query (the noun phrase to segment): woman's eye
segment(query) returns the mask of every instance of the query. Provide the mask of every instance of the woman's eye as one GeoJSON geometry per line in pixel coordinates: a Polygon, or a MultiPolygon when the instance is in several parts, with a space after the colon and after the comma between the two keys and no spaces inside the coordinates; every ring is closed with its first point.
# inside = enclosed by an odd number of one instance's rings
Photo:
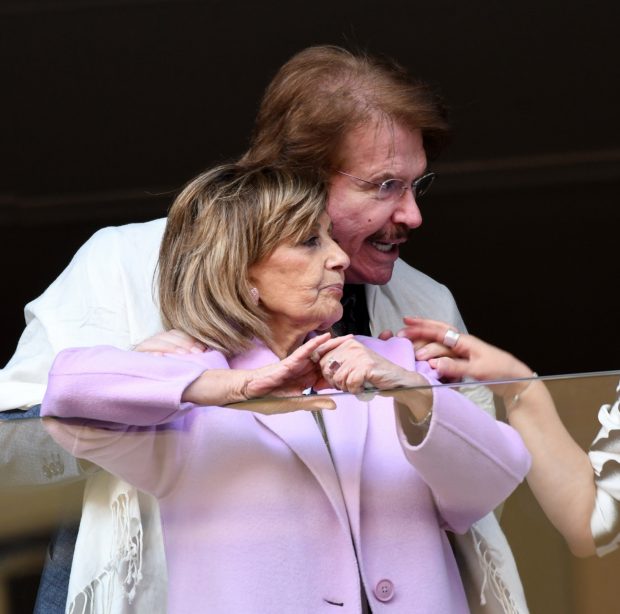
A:
{"type": "Polygon", "coordinates": [[[310,247],[314,247],[318,245],[319,243],[319,237],[317,236],[312,236],[302,242],[302,245],[310,247]]]}

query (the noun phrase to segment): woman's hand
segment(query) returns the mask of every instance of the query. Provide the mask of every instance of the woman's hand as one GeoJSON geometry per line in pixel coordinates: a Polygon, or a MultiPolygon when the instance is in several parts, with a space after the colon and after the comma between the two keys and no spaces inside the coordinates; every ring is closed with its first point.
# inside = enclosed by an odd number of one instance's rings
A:
{"type": "Polygon", "coordinates": [[[316,353],[321,357],[319,362],[323,376],[323,385],[355,394],[363,392],[367,386],[386,391],[384,395],[392,397],[399,404],[409,410],[416,422],[424,421],[431,409],[433,396],[431,389],[427,387],[429,382],[425,377],[415,372],[409,371],[383,357],[353,338],[349,337],[332,339],[318,348],[316,353]],[[417,390],[400,390],[418,386],[417,390]]]}
{"type": "MultiPolygon", "coordinates": [[[[291,354],[277,363],[251,371],[242,393],[246,399],[268,396],[295,396],[300,395],[308,388],[316,388],[322,376],[320,368],[316,361],[317,357],[317,349],[324,345],[328,345],[337,340],[331,338],[330,332],[317,336],[306,342],[291,354]]],[[[350,339],[350,335],[337,339],[350,339]]]]}
{"type": "MultiPolygon", "coordinates": [[[[406,325],[398,334],[415,342],[421,340],[429,343],[415,355],[419,360],[428,360],[429,364],[438,371],[438,376],[458,381],[467,376],[479,380],[493,380],[527,378],[534,376],[531,369],[512,355],[471,335],[462,333],[458,335],[456,342],[451,348],[444,344],[447,331],[454,331],[453,327],[445,323],[426,319],[406,317],[404,321],[406,325]]],[[[502,394],[501,387],[493,387],[498,393],[502,394]]]]}
{"type": "Polygon", "coordinates": [[[334,409],[336,404],[329,397],[321,395],[310,395],[302,396],[304,390],[315,386],[322,378],[320,367],[315,361],[317,348],[331,340],[331,335],[327,332],[308,341],[287,357],[274,364],[255,369],[208,370],[187,387],[181,400],[201,405],[231,406],[240,409],[250,409],[257,412],[268,414],[305,410],[334,409]],[[265,400],[264,397],[282,397],[282,398],[265,400]]]}
{"type": "Polygon", "coordinates": [[[317,353],[320,357],[319,363],[324,381],[320,384],[355,394],[362,392],[367,384],[381,390],[410,386],[428,385],[428,381],[420,374],[406,370],[378,354],[350,336],[334,338],[317,349],[317,353]]]}
{"type": "Polygon", "coordinates": [[[206,345],[181,330],[172,329],[171,330],[157,334],[143,341],[132,349],[136,351],[147,353],[160,356],[167,354],[178,354],[201,353],[207,350],[206,345]]]}

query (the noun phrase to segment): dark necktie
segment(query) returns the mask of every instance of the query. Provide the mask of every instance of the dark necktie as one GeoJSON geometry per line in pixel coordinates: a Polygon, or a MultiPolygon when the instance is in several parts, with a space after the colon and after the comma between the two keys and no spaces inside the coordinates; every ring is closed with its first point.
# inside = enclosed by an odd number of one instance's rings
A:
{"type": "Polygon", "coordinates": [[[341,303],[343,307],[343,315],[340,321],[333,325],[332,329],[336,336],[341,336],[349,334],[357,334],[370,336],[369,317],[367,305],[366,301],[365,288],[364,284],[345,284],[341,303]]]}

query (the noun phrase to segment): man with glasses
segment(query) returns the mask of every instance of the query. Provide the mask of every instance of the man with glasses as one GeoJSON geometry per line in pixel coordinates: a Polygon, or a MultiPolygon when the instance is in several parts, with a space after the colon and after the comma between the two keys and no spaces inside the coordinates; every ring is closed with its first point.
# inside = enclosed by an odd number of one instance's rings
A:
{"type": "MultiPolygon", "coordinates": [[[[290,59],[276,74],[262,99],[250,147],[241,160],[249,164],[282,164],[294,170],[318,172],[329,184],[328,212],[333,222],[333,235],[352,260],[346,274],[343,318],[338,333],[376,334],[402,328],[402,315],[415,315],[445,321],[461,331],[465,328],[450,290],[398,259],[400,247],[422,222],[418,201],[433,183],[434,175],[427,170],[427,157],[439,152],[449,132],[443,108],[427,85],[412,80],[398,64],[328,46],[308,48],[290,59]]],[[[36,403],[42,398],[48,369],[55,354],[65,347],[107,344],[129,348],[155,335],[141,346],[145,350],[187,352],[203,350],[200,344],[180,333],[163,333],[151,286],[165,220],[101,230],[83,246],[60,278],[39,298],[27,307],[28,326],[16,353],[0,377],[0,384],[11,394],[3,395],[1,410],[36,403]]],[[[457,540],[472,609],[483,612],[527,612],[527,608],[511,553],[493,514],[457,540]]],[[[93,562],[106,548],[104,536],[95,549],[86,539],[108,513],[106,505],[92,506],[83,516],[74,562],[70,599],[83,599],[100,585],[96,571],[110,568],[110,561],[93,562]],[[87,574],[80,562],[89,561],[87,574]]],[[[142,575],[147,578],[163,577],[156,507],[129,488],[108,485],[109,492],[129,492],[143,513],[131,519],[144,527],[142,575]]],[[[161,611],[163,582],[141,581],[137,586],[132,607],[120,592],[110,611],[161,611]]]]}

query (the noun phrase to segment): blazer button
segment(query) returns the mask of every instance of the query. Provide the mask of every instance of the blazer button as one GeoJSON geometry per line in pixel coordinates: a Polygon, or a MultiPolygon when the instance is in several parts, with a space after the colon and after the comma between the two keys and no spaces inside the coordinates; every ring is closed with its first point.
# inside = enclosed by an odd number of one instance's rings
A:
{"type": "Polygon", "coordinates": [[[378,582],[374,590],[374,594],[377,599],[382,602],[388,602],[393,598],[394,594],[394,586],[392,582],[388,579],[384,579],[378,582]]]}

